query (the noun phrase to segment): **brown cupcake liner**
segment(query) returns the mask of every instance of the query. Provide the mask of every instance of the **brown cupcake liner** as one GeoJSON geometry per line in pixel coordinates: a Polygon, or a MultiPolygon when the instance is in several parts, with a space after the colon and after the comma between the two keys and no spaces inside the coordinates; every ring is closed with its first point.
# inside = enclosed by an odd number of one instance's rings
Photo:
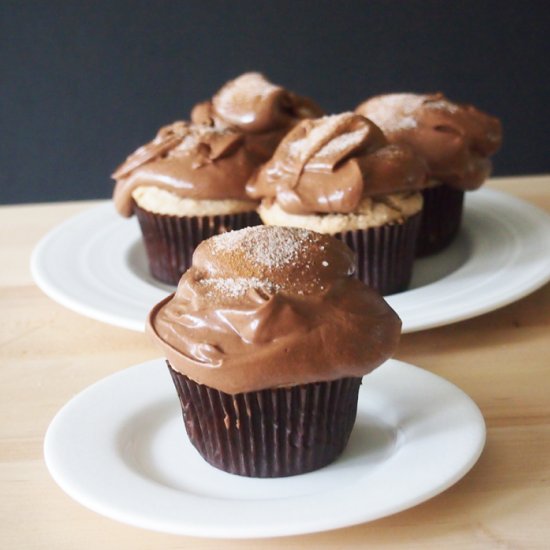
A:
{"type": "Polygon", "coordinates": [[[167,364],[180,399],[185,427],[190,440],[204,459],[216,468],[238,475],[261,478],[290,476],[316,470],[334,461],[343,451],[349,439],[356,418],[358,394],[361,378],[345,378],[330,382],[323,382],[231,395],[194,382],[184,375],[175,371],[167,364]]]}
{"type": "Polygon", "coordinates": [[[399,223],[390,224],[361,230],[351,230],[335,234],[334,237],[338,238],[345,242],[356,254],[356,276],[361,280],[384,295],[388,295],[406,290],[411,281],[418,231],[420,226],[421,214],[420,212],[399,223]]]}
{"type": "Polygon", "coordinates": [[[425,256],[437,253],[450,245],[457,235],[461,225],[464,197],[465,192],[444,184],[439,184],[422,191],[424,203],[416,251],[417,257],[425,256]]]}
{"type": "Polygon", "coordinates": [[[191,265],[193,252],[202,241],[212,236],[229,231],[262,224],[261,220],[255,211],[224,215],[208,216],[182,217],[156,214],[143,209],[135,204],[134,209],[140,224],[149,264],[150,271],[153,277],[165,283],[176,285],[182,275],[191,265]]]}

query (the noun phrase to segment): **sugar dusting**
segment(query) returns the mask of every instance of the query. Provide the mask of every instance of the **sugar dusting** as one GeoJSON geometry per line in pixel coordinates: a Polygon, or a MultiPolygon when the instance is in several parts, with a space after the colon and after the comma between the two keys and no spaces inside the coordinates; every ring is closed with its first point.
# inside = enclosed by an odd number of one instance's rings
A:
{"type": "Polygon", "coordinates": [[[249,276],[221,277],[213,277],[202,279],[199,283],[207,289],[207,294],[212,296],[219,295],[236,298],[244,295],[252,290],[270,294],[280,291],[286,284],[275,283],[273,279],[277,271],[292,263],[300,262],[309,245],[319,239],[315,234],[305,229],[260,226],[226,233],[212,238],[210,242],[212,253],[221,255],[237,253],[243,262],[250,265],[253,275],[249,276]]]}
{"type": "Polygon", "coordinates": [[[261,100],[273,93],[281,89],[267,80],[261,73],[246,73],[224,85],[213,99],[216,109],[222,112],[230,112],[238,105],[244,106],[259,98],[261,100]]]}
{"type": "Polygon", "coordinates": [[[241,298],[253,291],[263,299],[283,291],[298,294],[307,294],[324,290],[323,278],[331,274],[330,270],[322,269],[323,275],[318,269],[319,262],[323,268],[333,267],[327,249],[327,237],[306,229],[290,227],[266,226],[257,226],[221,234],[209,239],[198,248],[206,247],[204,257],[209,259],[198,270],[199,277],[197,283],[206,297],[218,300],[241,298]]]}
{"type": "Polygon", "coordinates": [[[244,277],[236,278],[213,278],[203,279],[199,281],[200,285],[206,288],[208,296],[213,297],[220,294],[232,297],[239,297],[244,295],[251,290],[262,291],[266,293],[271,294],[280,290],[280,286],[270,281],[253,277],[246,278],[244,277]]]}
{"type": "Polygon", "coordinates": [[[341,114],[322,117],[316,120],[313,126],[306,136],[289,144],[289,152],[290,156],[303,160],[307,160],[328,146],[337,148],[345,144],[346,139],[357,139],[357,136],[350,138],[345,137],[342,143],[331,146],[330,143],[336,140],[331,137],[340,135],[341,137],[348,136],[355,132],[349,132],[341,133],[354,117],[354,113],[341,113],[341,114]]]}
{"type": "Polygon", "coordinates": [[[427,101],[424,106],[428,108],[444,110],[453,113],[458,111],[459,107],[458,105],[452,103],[444,99],[440,99],[435,101],[427,101]]]}
{"type": "Polygon", "coordinates": [[[416,118],[417,112],[420,108],[426,108],[444,110],[450,113],[455,113],[459,107],[438,95],[436,100],[430,99],[432,96],[417,94],[404,93],[402,94],[390,94],[383,96],[373,98],[365,103],[363,107],[359,109],[359,112],[371,120],[381,128],[384,132],[396,132],[396,131],[413,129],[417,127],[417,122],[416,118]]]}
{"type": "Polygon", "coordinates": [[[341,154],[352,150],[362,145],[369,132],[367,125],[363,128],[361,128],[352,132],[345,133],[334,138],[321,148],[317,154],[317,156],[324,156],[341,155],[341,154]]]}
{"type": "Polygon", "coordinates": [[[397,161],[404,158],[405,154],[405,150],[400,146],[395,144],[391,144],[383,147],[372,153],[375,157],[389,161],[397,161]]]}
{"type": "Polygon", "coordinates": [[[414,94],[389,94],[384,96],[376,97],[368,101],[360,111],[365,116],[371,120],[376,124],[384,131],[396,131],[409,129],[413,129],[418,125],[414,116],[415,111],[421,107],[427,96],[414,94]]]}
{"type": "Polygon", "coordinates": [[[212,238],[212,247],[214,252],[222,253],[237,249],[249,262],[272,269],[281,268],[296,260],[307,244],[314,241],[313,235],[309,230],[294,228],[279,228],[275,231],[262,226],[229,232],[212,238]]]}

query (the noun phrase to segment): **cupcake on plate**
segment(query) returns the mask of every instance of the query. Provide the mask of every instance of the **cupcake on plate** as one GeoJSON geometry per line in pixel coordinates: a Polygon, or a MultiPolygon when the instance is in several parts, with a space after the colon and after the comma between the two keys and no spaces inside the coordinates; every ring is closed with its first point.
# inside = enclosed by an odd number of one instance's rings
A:
{"type": "Polygon", "coordinates": [[[268,81],[262,74],[250,71],[227,83],[208,101],[196,105],[192,111],[191,118],[193,122],[221,128],[234,128],[245,134],[248,147],[265,161],[271,157],[281,139],[302,119],[317,117],[324,114],[321,108],[308,98],[300,96],[268,81]]]}
{"type": "Polygon", "coordinates": [[[253,177],[247,186],[249,197],[263,200],[258,211],[264,224],[304,228],[332,235],[345,241],[356,254],[358,277],[384,295],[406,290],[410,281],[423,198],[417,190],[425,185],[425,170],[423,162],[417,158],[407,146],[389,144],[380,129],[372,121],[353,113],[344,113],[315,119],[304,120],[283,139],[272,158],[253,177]]]}
{"type": "Polygon", "coordinates": [[[418,243],[418,255],[427,255],[436,253],[450,244],[457,234],[461,224],[464,192],[478,189],[491,172],[491,156],[499,149],[502,139],[501,125],[499,120],[482,112],[470,105],[451,102],[441,93],[429,95],[403,93],[377,96],[365,101],[355,111],[374,121],[382,130],[390,143],[408,145],[426,162],[428,171],[427,187],[423,191],[424,207],[418,243]]]}
{"type": "Polygon", "coordinates": [[[377,293],[352,276],[354,265],[353,252],[339,240],[303,229],[258,226],[213,237],[201,243],[195,252],[192,266],[183,276],[175,293],[154,307],[149,316],[147,330],[164,353],[180,399],[186,430],[191,441],[206,461],[227,472],[254,477],[277,477],[294,475],[321,468],[336,459],[346,446],[355,421],[360,379],[389,358],[397,346],[401,324],[397,315],[377,293]]]}
{"type": "Polygon", "coordinates": [[[135,151],[113,174],[116,184],[114,191],[114,203],[121,215],[128,217],[135,213],[140,223],[151,273],[155,278],[165,283],[176,285],[183,272],[190,266],[194,249],[202,240],[216,234],[261,223],[255,211],[257,203],[245,195],[245,184],[259,165],[260,159],[246,148],[243,134],[235,130],[208,127],[179,121],[160,129],[154,140],[135,151]]]}

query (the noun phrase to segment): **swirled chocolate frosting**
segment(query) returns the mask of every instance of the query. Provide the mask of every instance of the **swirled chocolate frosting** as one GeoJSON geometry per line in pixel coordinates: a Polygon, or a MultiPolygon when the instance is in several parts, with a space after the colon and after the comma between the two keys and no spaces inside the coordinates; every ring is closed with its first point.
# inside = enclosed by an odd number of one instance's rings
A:
{"type": "Polygon", "coordinates": [[[215,94],[211,101],[200,103],[192,110],[191,116],[192,122],[224,128],[235,128],[246,134],[247,145],[265,160],[269,159],[283,136],[302,119],[317,117],[323,114],[322,109],[311,100],[298,95],[270,82],[261,73],[249,72],[227,83],[215,94]]]}
{"type": "Polygon", "coordinates": [[[117,180],[114,192],[114,201],[117,209],[123,216],[131,216],[133,211],[132,200],[132,191],[141,186],[154,186],[168,191],[183,198],[218,200],[229,199],[246,199],[245,184],[260,162],[259,158],[245,147],[242,133],[228,128],[223,129],[186,123],[179,121],[160,129],[154,140],[139,148],[115,171],[112,177],[117,180]]]}
{"type": "Polygon", "coordinates": [[[353,252],[339,240],[302,229],[259,226],[223,234],[202,242],[195,252],[192,267],[182,276],[176,292],[153,308],[148,319],[148,332],[163,351],[173,368],[197,382],[231,394],[351,377],[359,377],[369,372],[391,356],[398,343],[401,321],[380,295],[352,276],[354,269],[353,252]]]}
{"type": "Polygon", "coordinates": [[[285,212],[293,214],[326,213],[349,213],[355,210],[363,198],[419,189],[426,184],[425,166],[408,146],[389,144],[381,131],[374,123],[362,116],[350,112],[302,121],[283,139],[272,158],[253,177],[246,188],[249,197],[274,199],[285,212]]]}
{"type": "Polygon", "coordinates": [[[502,141],[502,130],[500,120],[482,112],[471,105],[454,103],[450,101],[441,93],[426,95],[403,93],[377,96],[362,103],[355,111],[374,121],[383,131],[391,143],[407,144],[426,161],[430,178],[463,190],[472,190],[478,188],[489,175],[492,167],[489,157],[499,149],[502,141]]]}

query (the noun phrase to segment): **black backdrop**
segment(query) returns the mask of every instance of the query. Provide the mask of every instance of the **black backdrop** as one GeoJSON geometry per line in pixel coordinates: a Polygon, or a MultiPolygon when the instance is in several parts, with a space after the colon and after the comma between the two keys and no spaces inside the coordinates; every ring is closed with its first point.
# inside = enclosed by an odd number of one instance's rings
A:
{"type": "Polygon", "coordinates": [[[495,175],[548,172],[548,106],[550,85],[548,52],[549,2],[444,0],[292,1],[235,0],[231,1],[56,1],[0,0],[0,203],[108,197],[112,188],[109,173],[129,152],[152,137],[159,126],[188,116],[192,104],[210,96],[222,83],[246,70],[261,70],[276,83],[315,98],[328,112],[347,111],[369,95],[392,91],[443,91],[453,99],[470,102],[504,119],[505,145],[495,159],[495,175]]]}

